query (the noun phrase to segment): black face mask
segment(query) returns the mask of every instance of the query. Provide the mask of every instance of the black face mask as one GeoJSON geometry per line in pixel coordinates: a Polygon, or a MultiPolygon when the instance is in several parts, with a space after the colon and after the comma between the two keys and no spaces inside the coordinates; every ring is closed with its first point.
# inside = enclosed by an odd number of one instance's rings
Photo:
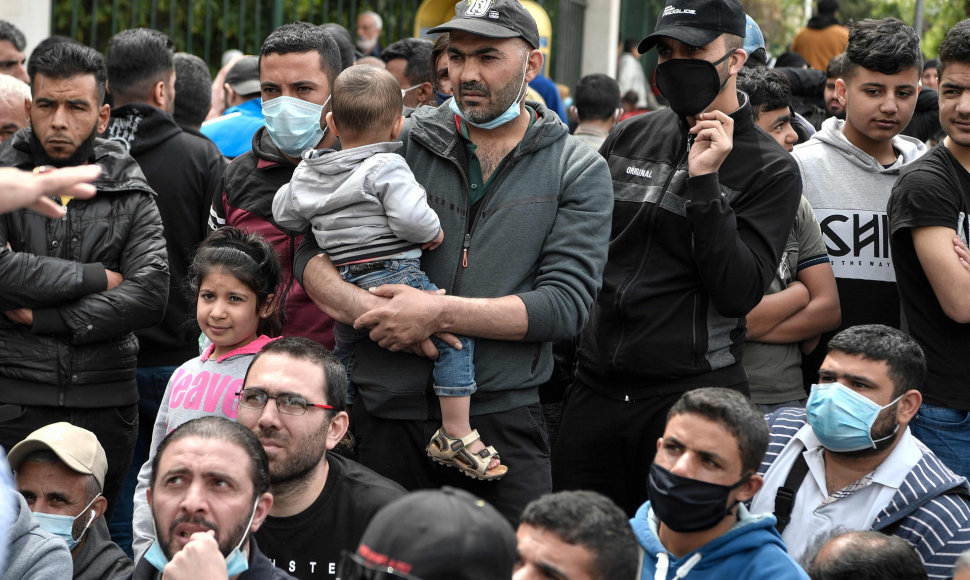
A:
{"type": "Polygon", "coordinates": [[[733,485],[729,486],[710,483],[678,476],[655,463],[651,467],[648,479],[649,494],[651,506],[660,521],[675,532],[686,533],[707,530],[720,523],[734,505],[727,506],[729,493],[749,480],[749,474],[733,485]]]}
{"type": "Polygon", "coordinates": [[[713,102],[727,81],[721,82],[716,66],[735,53],[731,51],[714,63],[701,59],[670,59],[658,65],[656,71],[656,85],[668,102],[671,109],[682,117],[693,116],[701,112],[713,102]]]}

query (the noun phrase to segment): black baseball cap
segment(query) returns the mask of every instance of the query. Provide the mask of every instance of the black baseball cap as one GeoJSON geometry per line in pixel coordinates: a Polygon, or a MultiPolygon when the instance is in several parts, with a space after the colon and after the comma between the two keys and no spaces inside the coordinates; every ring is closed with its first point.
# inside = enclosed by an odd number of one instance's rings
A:
{"type": "MultiPolygon", "coordinates": [[[[388,578],[419,578],[423,580],[507,580],[511,577],[516,558],[516,536],[511,524],[494,508],[483,500],[463,490],[446,487],[439,490],[424,490],[411,493],[388,504],[376,513],[363,533],[356,554],[343,558],[342,565],[349,559],[356,562],[349,567],[384,572],[388,578]]],[[[363,574],[348,573],[349,577],[371,577],[363,574]]]]}
{"type": "Polygon", "coordinates": [[[670,37],[695,47],[702,47],[713,41],[724,32],[744,38],[746,34],[746,16],[742,6],[738,0],[667,0],[663,9],[656,22],[655,31],[640,42],[637,50],[642,54],[655,46],[660,37],[670,37]]]}
{"type": "Polygon", "coordinates": [[[259,79],[258,57],[254,56],[244,56],[237,61],[227,72],[225,78],[225,82],[229,84],[235,93],[241,96],[245,96],[261,92],[261,87],[259,79]]]}
{"type": "Polygon", "coordinates": [[[429,33],[460,31],[492,38],[510,38],[521,37],[534,49],[539,49],[539,34],[535,20],[527,10],[516,0],[463,0],[455,5],[455,17],[450,21],[430,29],[429,33]]]}

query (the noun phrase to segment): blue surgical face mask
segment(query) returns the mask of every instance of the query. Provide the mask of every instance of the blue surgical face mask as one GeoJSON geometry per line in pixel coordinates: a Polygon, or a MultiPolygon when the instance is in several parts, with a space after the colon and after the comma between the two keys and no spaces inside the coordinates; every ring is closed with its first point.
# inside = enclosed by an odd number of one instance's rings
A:
{"type": "Polygon", "coordinates": [[[887,405],[881,406],[840,383],[813,384],[807,407],[807,419],[816,436],[825,448],[834,452],[850,452],[876,448],[877,444],[895,437],[900,425],[889,435],[877,440],[872,439],[871,430],[880,412],[898,402],[902,396],[898,397],[887,405]]]}
{"type": "MultiPolygon", "coordinates": [[[[246,554],[242,552],[241,547],[248,537],[248,532],[254,519],[259,499],[257,498],[252,511],[251,516],[245,528],[245,532],[239,542],[226,558],[226,562],[228,577],[231,578],[248,570],[248,558],[246,554]]],[[[161,547],[158,538],[157,530],[153,517],[152,522],[155,540],[143,557],[147,561],[159,572],[164,572],[165,567],[169,561],[161,547]]]]}
{"type": "Polygon", "coordinates": [[[74,549],[82,539],[92,523],[95,519],[96,511],[90,508],[94,502],[102,494],[98,494],[82,511],[78,516],[72,517],[63,515],[59,515],[35,512],[33,516],[41,528],[63,539],[67,544],[70,551],[74,549]],[[76,519],[88,514],[88,520],[84,528],[76,540],[73,536],[73,526],[76,519]]]}
{"type": "Polygon", "coordinates": [[[517,97],[502,114],[491,120],[483,123],[476,123],[468,120],[458,107],[456,98],[451,101],[450,108],[453,112],[464,120],[468,124],[481,129],[491,130],[510,122],[517,118],[520,114],[521,110],[520,103],[525,95],[525,79],[528,68],[527,64],[523,68],[522,79],[517,97]]]}
{"type": "Polygon", "coordinates": [[[273,141],[282,152],[291,157],[299,157],[304,150],[314,147],[322,140],[326,133],[321,124],[324,109],[330,100],[329,95],[324,106],[287,96],[281,96],[261,103],[267,129],[273,141]]]}

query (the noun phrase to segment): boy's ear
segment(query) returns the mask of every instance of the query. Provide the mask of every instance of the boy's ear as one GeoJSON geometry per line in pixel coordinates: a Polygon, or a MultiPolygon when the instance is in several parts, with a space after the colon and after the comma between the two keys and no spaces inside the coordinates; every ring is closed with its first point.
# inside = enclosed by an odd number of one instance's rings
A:
{"type": "Polygon", "coordinates": [[[332,134],[339,137],[339,133],[333,121],[333,117],[332,112],[327,112],[325,116],[325,121],[327,126],[332,134]]]}
{"type": "Polygon", "coordinates": [[[403,129],[405,122],[405,116],[399,116],[392,127],[390,139],[392,140],[396,140],[400,134],[403,129]]]}

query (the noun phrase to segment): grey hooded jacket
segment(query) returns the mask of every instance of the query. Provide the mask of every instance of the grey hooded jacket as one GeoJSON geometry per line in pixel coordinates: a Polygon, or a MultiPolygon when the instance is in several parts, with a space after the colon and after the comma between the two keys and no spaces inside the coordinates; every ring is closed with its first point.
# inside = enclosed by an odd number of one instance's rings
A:
{"type": "Polygon", "coordinates": [[[19,501],[19,510],[5,540],[9,542],[8,561],[0,580],[43,580],[71,578],[73,569],[71,555],[64,541],[41,528],[34,518],[23,496],[14,490],[2,489],[0,493],[13,493],[19,501]]]}

